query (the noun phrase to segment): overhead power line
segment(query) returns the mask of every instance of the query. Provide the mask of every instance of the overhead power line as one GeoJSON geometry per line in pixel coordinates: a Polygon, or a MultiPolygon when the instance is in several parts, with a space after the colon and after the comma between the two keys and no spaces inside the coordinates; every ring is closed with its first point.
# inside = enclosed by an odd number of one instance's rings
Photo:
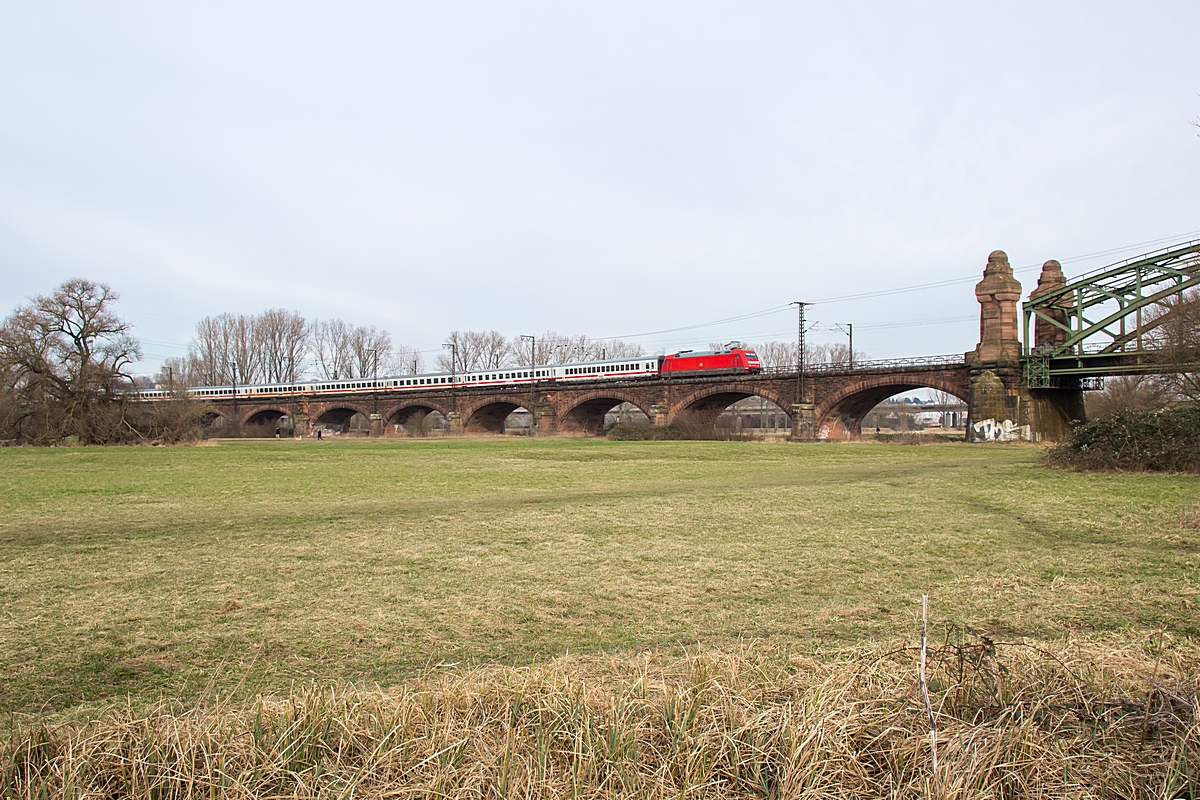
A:
{"type": "MultiPolygon", "coordinates": [[[[976,282],[981,278],[979,274],[887,289],[822,298],[812,301],[811,305],[823,305],[902,294],[976,282]]],[[[783,312],[788,309],[787,304],[745,313],[738,316],[668,329],[600,338],[625,339],[635,339],[690,330],[696,330],[783,312]]],[[[1177,241],[1200,234],[1199,230],[1131,244],[1105,250],[1058,259],[1061,264],[1075,263],[1105,256],[1113,256],[1131,251],[1177,241]]],[[[1039,269],[1042,264],[1031,264],[1016,268],[1014,272],[1022,273],[1039,269]]]]}

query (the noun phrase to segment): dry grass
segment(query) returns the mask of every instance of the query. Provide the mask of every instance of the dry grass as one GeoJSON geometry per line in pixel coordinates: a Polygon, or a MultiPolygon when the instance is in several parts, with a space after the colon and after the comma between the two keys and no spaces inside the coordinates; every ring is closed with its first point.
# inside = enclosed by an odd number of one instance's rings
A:
{"type": "Polygon", "coordinates": [[[1181,521],[1181,528],[1188,530],[1193,530],[1200,529],[1200,503],[1190,507],[1183,515],[1181,521]]]}
{"type": "Polygon", "coordinates": [[[308,681],[396,685],[436,662],[522,665],[571,653],[669,652],[680,641],[724,648],[744,638],[788,643],[808,650],[853,646],[910,629],[903,612],[924,592],[933,595],[933,615],[1000,636],[1055,641],[1079,634],[1161,629],[1180,637],[1199,635],[1200,536],[1178,523],[1200,492],[1200,479],[1173,475],[1089,475],[1041,468],[1036,449],[947,446],[902,447],[693,442],[496,439],[308,442],[247,441],[200,448],[2,450],[0,458],[0,712],[88,715],[130,698],[137,705],[165,695],[188,703],[211,685],[249,697],[308,681]]]}
{"type": "Polygon", "coordinates": [[[1196,707],[1200,534],[1180,522],[1195,512],[1200,479],[1183,475],[1089,474],[1043,469],[1034,448],[949,445],[916,447],[496,439],[229,443],[200,448],[2,450],[0,469],[0,708],[9,713],[9,736],[0,733],[0,795],[21,797],[342,796],[514,797],[931,796],[1197,797],[1196,707]],[[915,600],[926,592],[948,632],[933,653],[942,774],[929,786],[928,739],[914,686],[915,600]]]}
{"type": "Polygon", "coordinates": [[[436,670],[395,690],[364,690],[348,684],[306,687],[236,707],[210,697],[193,708],[165,702],[147,711],[115,709],[89,724],[22,727],[0,749],[0,789],[6,797],[257,798],[270,797],[583,798],[668,797],[1005,798],[1009,797],[1190,798],[1200,793],[1200,715],[1196,695],[1200,653],[1186,642],[1078,641],[1048,649],[975,638],[967,645],[956,633],[932,652],[931,681],[938,723],[939,772],[932,775],[926,719],[915,689],[914,647],[856,649],[818,660],[770,647],[741,646],[724,652],[705,649],[682,658],[650,654],[624,658],[566,657],[527,669],[436,670]]]}

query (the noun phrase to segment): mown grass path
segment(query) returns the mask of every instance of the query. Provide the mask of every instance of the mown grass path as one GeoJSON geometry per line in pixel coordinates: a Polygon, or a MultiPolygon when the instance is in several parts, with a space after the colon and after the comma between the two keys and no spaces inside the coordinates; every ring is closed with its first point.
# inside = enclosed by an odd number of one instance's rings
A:
{"type": "Polygon", "coordinates": [[[1200,531],[1182,529],[1178,521],[1200,497],[1200,479],[1159,475],[1089,475],[1046,470],[1027,447],[836,445],[497,439],[315,442],[237,441],[202,448],[0,449],[0,710],[61,709],[116,697],[194,696],[211,686],[244,691],[285,688],[297,680],[339,678],[394,683],[433,663],[526,662],[570,652],[626,651],[755,637],[820,649],[911,633],[917,596],[928,591],[937,624],[964,624],[1005,637],[1047,638],[1126,627],[1200,636],[1200,531]]]}

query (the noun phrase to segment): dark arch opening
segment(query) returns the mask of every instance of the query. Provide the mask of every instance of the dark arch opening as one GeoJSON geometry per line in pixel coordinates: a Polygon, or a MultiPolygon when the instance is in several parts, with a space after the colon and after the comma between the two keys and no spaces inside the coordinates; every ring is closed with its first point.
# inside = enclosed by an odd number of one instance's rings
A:
{"type": "Polygon", "coordinates": [[[326,435],[370,436],[370,421],[368,417],[355,409],[345,408],[332,408],[319,415],[314,425],[314,435],[318,428],[326,435]]]}
{"type": "Polygon", "coordinates": [[[533,420],[527,409],[523,406],[515,403],[499,401],[485,405],[473,412],[465,422],[464,431],[468,433],[519,434],[527,434],[532,432],[533,420]]]}
{"type": "Polygon", "coordinates": [[[217,412],[210,409],[205,411],[201,417],[201,428],[206,438],[222,438],[236,435],[237,427],[235,423],[217,412]]]}
{"type": "Polygon", "coordinates": [[[729,391],[709,395],[697,400],[682,410],[672,422],[678,426],[686,428],[697,438],[712,436],[716,438],[759,438],[770,434],[781,435],[790,435],[791,417],[779,406],[768,398],[748,392],[729,391]]]}
{"type": "Polygon", "coordinates": [[[384,436],[401,437],[405,436],[414,437],[421,437],[444,432],[448,429],[449,425],[448,421],[444,415],[432,406],[418,405],[410,405],[397,410],[385,421],[384,436]]]}
{"type": "Polygon", "coordinates": [[[247,419],[241,435],[249,437],[290,437],[294,435],[295,428],[293,419],[283,411],[278,409],[264,409],[253,414],[247,419]]]}
{"type": "Polygon", "coordinates": [[[923,430],[939,430],[964,431],[967,423],[967,409],[965,393],[943,387],[913,382],[874,387],[860,391],[841,400],[827,413],[821,422],[818,437],[824,439],[853,439],[862,435],[865,426],[873,436],[877,427],[880,433],[896,433],[923,430]],[[940,402],[915,404],[911,403],[888,403],[891,398],[920,389],[927,389],[942,395],[940,402]]]}
{"type": "Polygon", "coordinates": [[[650,418],[644,411],[634,404],[616,397],[599,397],[583,401],[569,410],[559,424],[559,432],[577,432],[593,435],[601,435],[616,425],[645,426],[650,424],[650,418]]]}

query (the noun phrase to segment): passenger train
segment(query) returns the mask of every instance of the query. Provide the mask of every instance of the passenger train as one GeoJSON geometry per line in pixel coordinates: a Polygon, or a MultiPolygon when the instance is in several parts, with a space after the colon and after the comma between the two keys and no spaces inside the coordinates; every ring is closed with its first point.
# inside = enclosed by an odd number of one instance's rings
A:
{"type": "MultiPolygon", "coordinates": [[[[589,381],[642,380],[670,377],[747,374],[761,372],[761,365],[754,351],[737,342],[732,342],[720,350],[699,352],[688,350],[659,357],[642,357],[530,367],[507,367],[488,370],[475,370],[462,374],[444,372],[415,375],[381,377],[376,379],[318,380],[280,384],[253,384],[245,386],[205,386],[189,388],[187,393],[196,398],[263,398],[283,394],[353,395],[360,393],[422,391],[437,386],[464,388],[570,384],[589,381]]],[[[170,395],[169,391],[155,389],[139,392],[139,398],[146,400],[162,399],[170,395]]]]}

